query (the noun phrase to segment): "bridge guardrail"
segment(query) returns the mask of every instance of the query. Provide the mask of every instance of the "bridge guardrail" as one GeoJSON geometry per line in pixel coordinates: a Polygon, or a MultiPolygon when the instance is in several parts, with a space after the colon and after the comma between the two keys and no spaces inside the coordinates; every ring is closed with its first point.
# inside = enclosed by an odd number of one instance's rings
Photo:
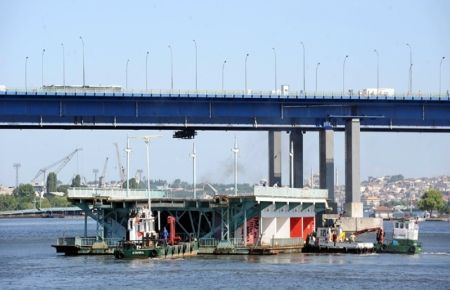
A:
{"type": "Polygon", "coordinates": [[[278,91],[248,90],[247,92],[243,90],[182,90],[156,89],[144,90],[138,89],[125,91],[120,87],[103,88],[85,87],[67,87],[66,89],[62,88],[31,88],[26,90],[19,88],[10,88],[0,91],[0,95],[7,95],[26,94],[32,96],[38,94],[44,94],[58,96],[70,95],[81,96],[93,96],[100,97],[104,96],[131,97],[182,97],[205,98],[258,98],[281,99],[339,99],[362,100],[434,100],[439,99],[446,100],[450,100],[450,92],[448,91],[441,93],[432,92],[426,93],[421,92],[405,93],[395,93],[394,95],[378,94],[365,94],[358,92],[353,93],[349,92],[335,91],[306,92],[300,91],[294,91],[284,92],[278,91]]]}

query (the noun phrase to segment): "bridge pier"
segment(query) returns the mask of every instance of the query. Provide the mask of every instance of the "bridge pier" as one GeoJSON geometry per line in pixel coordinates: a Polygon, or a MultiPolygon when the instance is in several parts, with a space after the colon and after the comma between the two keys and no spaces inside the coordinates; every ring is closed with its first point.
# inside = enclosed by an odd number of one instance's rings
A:
{"type": "Polygon", "coordinates": [[[291,130],[290,135],[290,151],[294,155],[290,158],[293,158],[292,162],[294,163],[290,167],[290,183],[291,187],[298,188],[303,188],[303,134],[301,130],[291,130]]]}
{"type": "Polygon", "coordinates": [[[345,212],[345,216],[352,217],[363,217],[363,207],[360,201],[360,119],[350,119],[346,121],[345,128],[345,201],[344,208],[345,212]]]}
{"type": "Polygon", "coordinates": [[[268,133],[269,151],[268,149],[269,159],[269,176],[268,185],[273,186],[276,184],[281,187],[281,131],[269,131],[268,133]]]}
{"type": "Polygon", "coordinates": [[[337,213],[337,204],[335,203],[334,186],[334,131],[330,128],[325,128],[319,132],[319,161],[320,183],[320,189],[328,189],[328,200],[329,206],[333,208],[333,213],[337,213]]]}

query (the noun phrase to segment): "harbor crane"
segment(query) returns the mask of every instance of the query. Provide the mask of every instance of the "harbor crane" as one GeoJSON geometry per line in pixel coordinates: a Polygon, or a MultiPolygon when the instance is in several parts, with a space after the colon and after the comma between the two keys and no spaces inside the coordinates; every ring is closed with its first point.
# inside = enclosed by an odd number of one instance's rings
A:
{"type": "Polygon", "coordinates": [[[119,143],[114,143],[116,149],[116,153],[118,165],[120,181],[120,184],[123,184],[125,180],[125,169],[122,164],[121,160],[120,155],[118,144],[119,143]]]}
{"type": "Polygon", "coordinates": [[[103,168],[101,175],[99,178],[99,182],[98,187],[101,188],[105,185],[105,181],[107,168],[109,158],[107,157],[106,157],[103,168]]]}
{"type": "Polygon", "coordinates": [[[31,181],[32,184],[36,184],[37,181],[42,175],[43,179],[43,192],[46,192],[46,175],[49,170],[50,169],[56,166],[57,166],[55,170],[51,170],[56,174],[58,174],[70,161],[77,152],[82,150],[82,148],[77,148],[72,152],[68,155],[57,161],[43,168],[39,169],[39,170],[35,176],[31,181]]]}

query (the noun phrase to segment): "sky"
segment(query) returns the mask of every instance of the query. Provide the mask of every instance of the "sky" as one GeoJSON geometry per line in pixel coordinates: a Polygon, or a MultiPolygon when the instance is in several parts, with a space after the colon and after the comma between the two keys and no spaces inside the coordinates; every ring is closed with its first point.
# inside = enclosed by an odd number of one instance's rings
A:
{"type": "MultiPolygon", "coordinates": [[[[198,48],[198,89],[220,89],[223,60],[227,59],[224,82],[226,89],[244,89],[244,57],[248,52],[248,88],[255,90],[271,90],[274,85],[274,57],[272,47],[277,51],[277,84],[288,84],[291,90],[299,90],[303,85],[301,41],[306,47],[306,90],[314,90],[316,63],[321,62],[317,79],[319,91],[342,91],[342,63],[346,54],[345,87],[356,90],[376,86],[376,48],[380,57],[380,86],[403,92],[408,90],[409,49],[405,43],[411,44],[413,61],[413,91],[438,92],[440,60],[444,56],[450,57],[450,0],[366,1],[349,0],[339,1],[35,1],[2,0],[0,6],[2,13],[0,20],[0,86],[24,88],[25,59],[28,55],[28,87],[40,87],[42,79],[42,49],[44,49],[44,84],[62,84],[62,42],[65,50],[65,84],[78,85],[82,84],[82,46],[79,36],[83,37],[85,44],[86,81],[88,85],[125,85],[125,65],[129,58],[128,85],[130,89],[145,89],[145,56],[149,50],[148,75],[149,89],[170,89],[170,56],[168,45],[173,47],[174,73],[174,88],[179,89],[195,89],[195,38],[198,48]]],[[[125,162],[124,148],[127,136],[162,135],[151,144],[151,178],[192,180],[191,140],[172,139],[172,131],[11,130],[0,130],[0,184],[10,186],[16,184],[13,163],[21,162],[19,182],[29,182],[40,169],[60,159],[80,146],[84,149],[57,175],[61,181],[68,182],[76,172],[92,181],[94,168],[102,170],[105,158],[109,157],[107,178],[118,179],[117,160],[112,143],[119,142],[121,159],[125,162]]],[[[417,177],[450,174],[450,135],[443,133],[361,133],[361,177],[402,173],[406,176],[417,177]]],[[[198,153],[197,174],[199,182],[232,182],[233,146],[235,135],[239,144],[240,181],[254,183],[268,176],[267,132],[209,132],[201,131],[195,141],[198,153]]],[[[304,138],[304,175],[318,171],[318,133],[307,133],[304,138]]],[[[130,173],[133,177],[137,169],[146,169],[145,145],[133,139],[130,173]]],[[[335,133],[335,160],[340,180],[344,180],[344,133],[335,133]]],[[[283,184],[288,184],[288,134],[283,134],[283,184]]],[[[444,59],[442,66],[442,91],[450,89],[450,59],[444,59]]]]}

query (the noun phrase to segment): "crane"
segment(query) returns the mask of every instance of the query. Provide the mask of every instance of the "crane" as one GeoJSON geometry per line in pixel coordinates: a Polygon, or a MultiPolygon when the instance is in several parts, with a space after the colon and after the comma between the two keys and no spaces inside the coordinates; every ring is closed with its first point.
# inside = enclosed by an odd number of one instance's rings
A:
{"type": "Polygon", "coordinates": [[[123,184],[125,180],[125,169],[122,164],[119,151],[118,143],[114,143],[116,149],[116,153],[118,165],[120,181],[120,184],[123,184]]]}
{"type": "Polygon", "coordinates": [[[68,155],[61,159],[45,167],[40,169],[30,183],[35,184],[38,179],[42,176],[43,176],[43,187],[44,193],[46,190],[46,179],[45,181],[47,171],[52,168],[56,166],[57,166],[55,170],[52,171],[56,174],[59,173],[67,164],[73,157],[78,151],[82,150],[82,148],[77,148],[72,152],[68,155]]]}
{"type": "Polygon", "coordinates": [[[106,174],[107,166],[109,158],[107,157],[106,157],[103,168],[101,175],[99,178],[99,185],[98,185],[100,188],[104,186],[106,174]]]}

